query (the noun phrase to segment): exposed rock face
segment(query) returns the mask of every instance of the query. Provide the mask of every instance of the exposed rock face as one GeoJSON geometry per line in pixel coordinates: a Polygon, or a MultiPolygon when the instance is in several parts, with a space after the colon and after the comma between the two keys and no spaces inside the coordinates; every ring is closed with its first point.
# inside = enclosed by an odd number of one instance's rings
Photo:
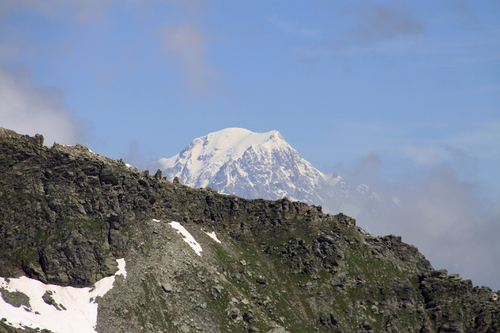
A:
{"type": "MultiPolygon", "coordinates": [[[[43,282],[77,287],[93,285],[97,280],[116,272],[116,258],[126,257],[128,278],[116,280],[115,287],[99,300],[98,332],[361,332],[500,332],[500,304],[497,293],[486,287],[473,287],[472,282],[434,269],[418,250],[395,236],[374,237],[357,227],[354,219],[342,214],[334,216],[323,213],[321,207],[283,199],[278,201],[250,200],[220,194],[210,189],[193,189],[176,182],[168,182],[159,171],[153,176],[123,163],[93,153],[83,146],[68,147],[59,145],[44,147],[42,136],[28,137],[0,128],[0,275],[6,277],[25,275],[43,282]],[[179,221],[204,249],[198,256],[169,223],[179,221]],[[214,231],[221,243],[209,236],[214,231]]],[[[24,304],[30,300],[17,301],[6,291],[1,294],[12,303],[24,304]]],[[[18,331],[1,322],[0,333],[18,331]]],[[[52,301],[47,294],[45,302],[52,301]]]]}

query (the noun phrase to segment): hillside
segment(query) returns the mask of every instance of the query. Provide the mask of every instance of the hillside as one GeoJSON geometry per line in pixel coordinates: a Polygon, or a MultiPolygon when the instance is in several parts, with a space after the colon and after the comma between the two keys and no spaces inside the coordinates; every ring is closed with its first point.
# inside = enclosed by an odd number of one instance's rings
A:
{"type": "Polygon", "coordinates": [[[83,146],[43,146],[43,136],[28,137],[0,127],[0,277],[0,319],[0,332],[35,331],[67,332],[73,330],[72,322],[54,328],[51,323],[62,322],[66,315],[87,316],[98,332],[458,332],[500,332],[500,304],[497,293],[486,287],[474,287],[471,281],[434,269],[418,250],[395,236],[373,237],[357,226],[355,220],[343,214],[333,215],[323,213],[322,208],[284,199],[273,201],[261,199],[251,200],[220,194],[210,188],[196,189],[166,179],[160,171],[153,175],[94,153],[83,146]],[[82,304],[95,304],[95,314],[88,314],[82,304]],[[87,296],[78,298],[66,296],[84,290],[87,296]],[[32,289],[22,287],[35,285],[42,291],[37,297],[32,289]]]}

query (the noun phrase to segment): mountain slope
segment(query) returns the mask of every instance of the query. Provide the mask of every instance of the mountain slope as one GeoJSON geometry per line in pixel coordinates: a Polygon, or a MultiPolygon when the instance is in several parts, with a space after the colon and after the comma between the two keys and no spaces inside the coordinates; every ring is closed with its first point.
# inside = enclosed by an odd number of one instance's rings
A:
{"type": "Polygon", "coordinates": [[[154,175],[93,153],[82,145],[43,147],[43,136],[28,137],[0,128],[0,332],[68,332],[59,325],[75,309],[69,307],[69,290],[92,291],[111,280],[108,291],[93,297],[88,291],[79,306],[97,305],[95,332],[498,332],[500,330],[500,304],[497,293],[486,287],[473,287],[472,282],[434,269],[417,249],[395,236],[373,237],[355,225],[349,216],[323,214],[321,208],[287,200],[249,200],[167,181],[159,171],[154,175]],[[28,287],[44,281],[44,290],[52,293],[37,293],[28,287]],[[27,312],[33,318],[50,315],[32,324],[21,320],[27,312]]]}
{"type": "Polygon", "coordinates": [[[194,140],[181,152],[171,158],[163,158],[152,164],[153,169],[160,168],[168,179],[179,177],[182,183],[195,188],[208,186],[221,192],[253,199],[257,198],[276,199],[287,197],[292,200],[298,200],[313,204],[322,205],[327,212],[334,213],[342,212],[355,217],[362,216],[368,219],[373,211],[383,199],[370,191],[367,185],[351,185],[335,173],[325,175],[316,169],[285,141],[279,132],[256,133],[240,128],[228,128],[194,140]]]}

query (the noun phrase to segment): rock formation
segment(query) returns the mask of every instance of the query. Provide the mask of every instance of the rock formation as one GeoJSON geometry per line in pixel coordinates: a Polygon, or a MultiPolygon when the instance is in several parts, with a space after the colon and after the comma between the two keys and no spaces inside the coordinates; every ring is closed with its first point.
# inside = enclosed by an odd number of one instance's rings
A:
{"type": "MultiPolygon", "coordinates": [[[[165,179],[160,171],[153,175],[92,152],[83,146],[43,146],[43,136],[28,137],[0,127],[0,277],[15,278],[24,275],[48,284],[87,288],[117,271],[117,259],[125,258],[128,277],[116,279],[113,289],[97,300],[99,307],[96,330],[100,332],[445,332],[500,332],[500,303],[497,293],[486,287],[474,287],[471,281],[434,269],[418,250],[395,236],[373,237],[357,226],[355,220],[342,214],[332,215],[323,213],[322,208],[284,199],[273,201],[260,199],[250,200],[219,194],[210,188],[194,189],[165,179]],[[203,250],[198,254],[170,222],[178,221],[203,250]]],[[[12,320],[1,315],[0,332],[49,332],[51,327],[13,328],[12,320]]],[[[12,291],[1,290],[2,300],[13,306],[27,304],[29,300],[14,300],[12,291]]]]}

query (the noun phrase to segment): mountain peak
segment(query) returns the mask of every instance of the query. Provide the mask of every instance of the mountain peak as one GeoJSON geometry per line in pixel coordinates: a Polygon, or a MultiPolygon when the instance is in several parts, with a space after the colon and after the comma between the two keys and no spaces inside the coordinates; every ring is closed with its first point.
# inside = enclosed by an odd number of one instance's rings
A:
{"type": "Polygon", "coordinates": [[[269,132],[261,133],[255,133],[246,129],[240,128],[227,128],[225,129],[211,133],[203,137],[198,138],[193,141],[193,143],[200,141],[204,143],[203,149],[200,153],[209,153],[214,150],[219,152],[219,155],[223,153],[229,154],[234,158],[241,157],[248,148],[253,145],[261,145],[269,141],[279,139],[284,140],[280,133],[274,130],[269,132]]]}
{"type": "Polygon", "coordinates": [[[225,164],[231,161],[236,161],[242,158],[245,153],[250,150],[266,151],[275,150],[292,149],[286,142],[278,131],[274,130],[269,132],[261,133],[255,133],[246,129],[240,128],[227,128],[195,139],[182,151],[178,154],[170,158],[163,158],[153,164],[153,168],[158,168],[166,171],[167,176],[174,177],[180,177],[184,184],[194,187],[205,187],[210,185],[209,179],[215,176],[225,164]]]}
{"type": "Polygon", "coordinates": [[[178,154],[170,158],[163,158],[153,164],[152,168],[160,168],[169,179],[179,177],[184,184],[193,187],[212,187],[224,193],[232,194],[241,193],[242,186],[248,190],[243,196],[249,198],[263,198],[274,199],[286,196],[296,200],[306,200],[307,198],[298,192],[297,188],[301,186],[311,190],[318,179],[322,179],[323,175],[308,162],[303,159],[298,152],[290,146],[279,132],[275,130],[263,133],[256,133],[240,128],[227,128],[193,140],[185,149],[178,154]]]}

